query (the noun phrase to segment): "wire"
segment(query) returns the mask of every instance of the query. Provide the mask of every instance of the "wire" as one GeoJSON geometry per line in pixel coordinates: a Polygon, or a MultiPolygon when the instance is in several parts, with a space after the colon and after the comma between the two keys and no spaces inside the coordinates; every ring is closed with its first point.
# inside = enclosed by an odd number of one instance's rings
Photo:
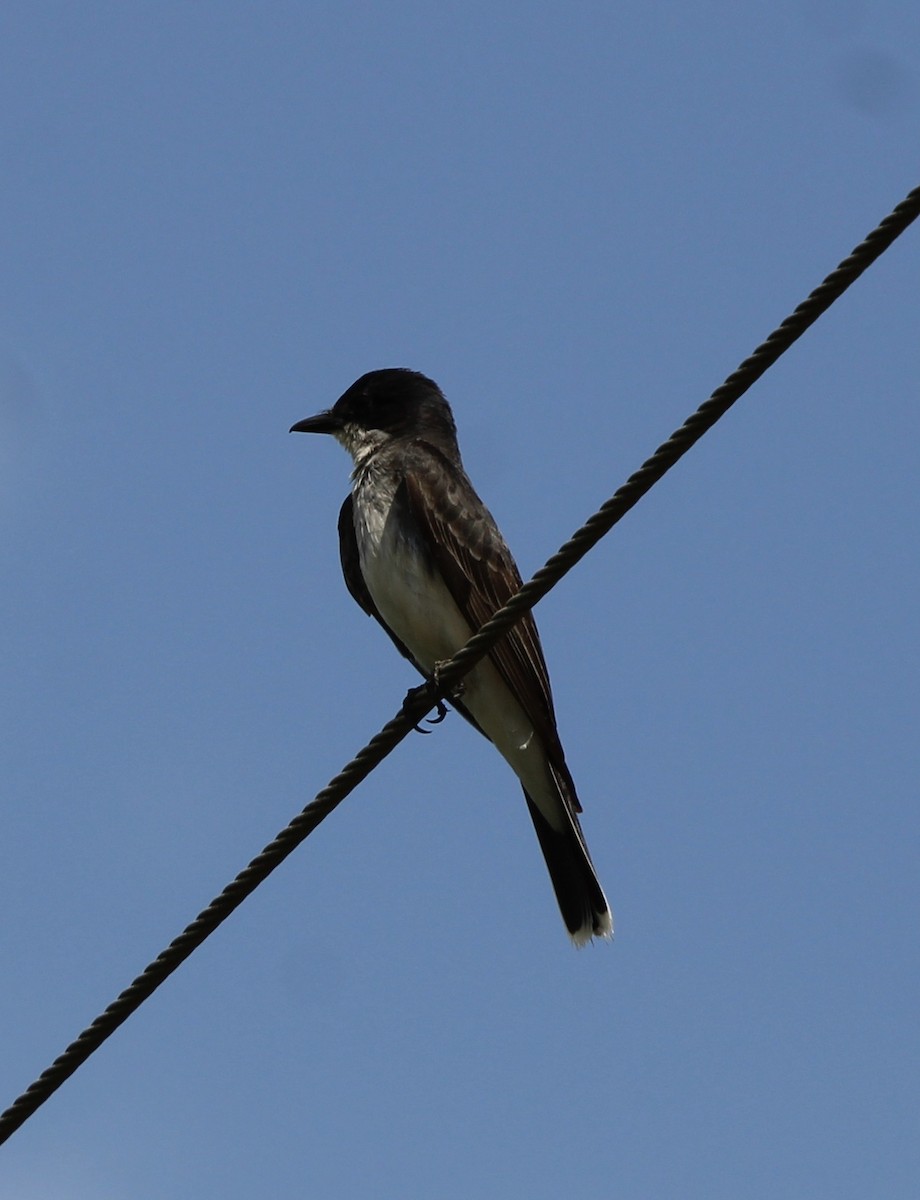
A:
{"type": "Polygon", "coordinates": [[[410,691],[398,712],[288,825],[143,971],[0,1116],[0,1145],[7,1140],[268,876],[406,736],[438,699],[447,696],[456,685],[525,612],[534,606],[592,548],[830,306],[869,267],[920,214],[920,186],[912,191],[876,228],[713,393],[491,619],[438,672],[437,680],[410,691]]]}

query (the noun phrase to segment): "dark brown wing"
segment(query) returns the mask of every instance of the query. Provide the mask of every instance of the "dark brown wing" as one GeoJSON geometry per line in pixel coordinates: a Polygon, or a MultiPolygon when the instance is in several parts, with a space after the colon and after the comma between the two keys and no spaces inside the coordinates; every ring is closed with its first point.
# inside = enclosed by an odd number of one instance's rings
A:
{"type": "MultiPolygon", "coordinates": [[[[407,456],[405,498],[410,512],[425,537],[426,546],[454,599],[473,631],[477,630],[521,587],[522,578],[495,522],[460,466],[450,463],[435,447],[416,446],[407,456]]],[[[530,718],[551,762],[566,782],[575,811],[580,810],[557,731],[549,678],[533,614],[528,612],[490,652],[491,660],[530,718]]]]}

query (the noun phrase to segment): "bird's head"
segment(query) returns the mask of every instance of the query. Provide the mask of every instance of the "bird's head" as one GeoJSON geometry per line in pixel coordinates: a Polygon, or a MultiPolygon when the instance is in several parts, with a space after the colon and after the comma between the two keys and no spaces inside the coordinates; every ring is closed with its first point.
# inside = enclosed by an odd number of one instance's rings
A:
{"type": "Polygon", "coordinates": [[[290,432],[329,433],[341,442],[359,465],[384,444],[390,440],[420,438],[432,443],[452,456],[456,456],[456,429],[449,404],[435,382],[421,373],[403,368],[389,368],[372,371],[362,376],[345,391],[332,408],[294,424],[290,432]]]}

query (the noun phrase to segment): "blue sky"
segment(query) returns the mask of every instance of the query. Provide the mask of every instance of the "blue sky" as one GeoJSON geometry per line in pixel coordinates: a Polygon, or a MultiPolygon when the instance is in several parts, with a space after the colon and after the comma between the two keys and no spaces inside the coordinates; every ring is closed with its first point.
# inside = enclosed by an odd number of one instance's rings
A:
{"type": "MultiPolygon", "coordinates": [[[[2,687],[0,1106],[7,1105],[391,715],[415,677],[343,588],[334,527],[349,464],[335,444],[286,433],[372,367],[404,364],[432,374],[453,402],[467,468],[529,575],[918,180],[920,13],[915,3],[679,4],[8,3],[0,14],[3,292],[0,326],[0,468],[2,687]]],[[[566,939],[516,782],[503,762],[457,718],[404,744],[247,903],[0,1151],[2,1200],[192,1197],[687,1198],[913,1198],[918,1170],[918,772],[918,230],[913,228],[537,610],[588,839],[618,920],[617,941],[576,953],[566,939]]]]}

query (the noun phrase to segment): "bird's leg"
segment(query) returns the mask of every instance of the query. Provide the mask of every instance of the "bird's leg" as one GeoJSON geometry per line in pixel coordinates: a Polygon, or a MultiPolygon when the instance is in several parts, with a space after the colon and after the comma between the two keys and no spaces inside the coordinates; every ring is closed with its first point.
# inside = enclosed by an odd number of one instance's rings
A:
{"type": "MultiPolygon", "coordinates": [[[[459,700],[463,695],[465,688],[465,679],[460,679],[448,693],[448,699],[452,700],[459,700]]],[[[440,672],[447,662],[439,661],[434,664],[432,679],[437,687],[440,683],[440,672]]],[[[440,723],[448,713],[442,700],[438,700],[438,717],[429,722],[435,724],[440,723]]]]}

